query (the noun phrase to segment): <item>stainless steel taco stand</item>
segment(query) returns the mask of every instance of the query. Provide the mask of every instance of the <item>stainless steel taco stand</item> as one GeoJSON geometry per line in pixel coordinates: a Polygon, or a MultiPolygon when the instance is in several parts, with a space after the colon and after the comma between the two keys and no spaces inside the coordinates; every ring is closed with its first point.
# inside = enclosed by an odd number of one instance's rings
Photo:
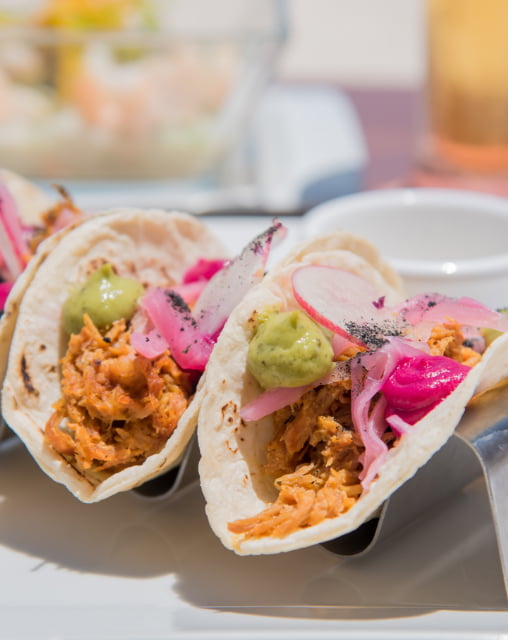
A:
{"type": "Polygon", "coordinates": [[[494,526],[506,593],[508,599],[508,385],[504,385],[486,392],[471,402],[452,437],[411,480],[406,483],[389,498],[373,518],[352,532],[323,544],[326,549],[343,556],[364,555],[378,544],[420,517],[424,517],[430,509],[450,498],[483,473],[494,526]]]}
{"type": "Polygon", "coordinates": [[[141,498],[151,500],[167,500],[183,489],[197,480],[198,476],[197,468],[199,457],[199,451],[196,436],[194,436],[184,452],[183,456],[177,465],[168,471],[146,482],[132,490],[134,494],[141,498]]]}

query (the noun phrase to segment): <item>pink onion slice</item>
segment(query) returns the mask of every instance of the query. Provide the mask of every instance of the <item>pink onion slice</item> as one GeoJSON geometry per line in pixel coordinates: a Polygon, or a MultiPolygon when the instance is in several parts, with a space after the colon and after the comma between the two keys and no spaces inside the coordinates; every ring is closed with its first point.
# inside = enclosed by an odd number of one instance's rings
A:
{"type": "Polygon", "coordinates": [[[133,332],[131,336],[131,344],[138,353],[151,360],[161,356],[168,348],[168,343],[160,334],[157,329],[153,329],[147,333],[133,332]]]}
{"type": "MultiPolygon", "coordinates": [[[[183,369],[192,369],[202,371],[205,367],[213,347],[213,338],[202,334],[187,305],[182,298],[170,290],[165,291],[159,288],[155,288],[148,291],[142,299],[141,304],[157,331],[161,339],[165,340],[170,351],[177,364],[183,369]]],[[[136,344],[142,344],[142,340],[135,337],[136,344]]]]}
{"type": "Polygon", "coordinates": [[[223,268],[227,261],[223,259],[210,259],[201,258],[185,272],[182,279],[182,283],[186,284],[199,281],[208,281],[219,271],[223,268]]]}
{"type": "Polygon", "coordinates": [[[241,418],[245,421],[254,421],[259,420],[271,414],[280,409],[298,401],[303,394],[312,387],[310,385],[296,387],[275,387],[265,391],[252,401],[243,406],[240,412],[241,418]]]}
{"type": "Polygon", "coordinates": [[[408,424],[413,425],[434,408],[460,384],[470,372],[471,368],[448,357],[421,353],[415,356],[403,357],[384,381],[381,390],[387,401],[387,415],[397,414],[408,424]]]}
{"type": "Polygon", "coordinates": [[[275,221],[272,226],[253,240],[236,259],[230,262],[218,261],[204,261],[196,263],[194,271],[187,272],[186,278],[187,282],[166,290],[154,289],[147,292],[140,302],[142,308],[148,316],[154,328],[151,332],[134,331],[131,338],[132,343],[139,352],[149,358],[155,357],[168,347],[174,359],[181,368],[190,370],[203,371],[220,332],[230,313],[252,284],[263,276],[263,271],[272,242],[284,236],[287,229],[279,222],[275,221]],[[199,294],[193,312],[189,308],[190,300],[199,290],[199,294]],[[222,264],[222,268],[214,274],[207,283],[203,278],[222,264]]]}
{"type": "Polygon", "coordinates": [[[333,267],[320,265],[307,265],[296,269],[292,276],[293,292],[298,303],[310,316],[320,324],[359,346],[366,348],[379,345],[385,332],[393,332],[393,329],[388,329],[387,324],[392,318],[381,302],[377,290],[365,279],[353,273],[333,267]]]}
{"type": "Polygon", "coordinates": [[[394,310],[399,313],[400,317],[413,326],[423,323],[429,323],[433,325],[444,322],[448,319],[452,319],[463,325],[477,327],[483,327],[508,331],[508,315],[492,310],[476,300],[468,297],[453,298],[441,294],[433,293],[419,295],[405,301],[394,310]]]}
{"type": "Polygon", "coordinates": [[[353,425],[361,437],[365,450],[361,458],[363,469],[360,475],[360,479],[364,488],[368,488],[378,472],[388,452],[387,445],[383,442],[382,437],[387,425],[385,419],[386,400],[380,397],[372,410],[372,400],[381,390],[384,382],[402,358],[416,356],[422,353],[421,349],[414,347],[401,338],[391,337],[379,350],[358,355],[351,360],[351,381],[352,387],[351,402],[353,425]]]}
{"type": "Polygon", "coordinates": [[[170,289],[183,298],[183,299],[190,307],[194,305],[203,291],[206,285],[206,280],[197,280],[172,286],[170,289]]]}
{"type": "Polygon", "coordinates": [[[13,281],[8,282],[0,282],[0,310],[4,310],[6,301],[11,290],[14,285],[13,281]]]}
{"type": "Polygon", "coordinates": [[[13,280],[19,276],[24,269],[29,256],[29,250],[25,240],[23,228],[19,218],[16,204],[8,188],[2,183],[0,183],[0,248],[1,254],[8,272],[9,279],[13,280]]]}
{"type": "Polygon", "coordinates": [[[347,362],[336,363],[332,371],[327,374],[323,377],[310,384],[297,387],[275,387],[267,390],[262,393],[256,398],[247,404],[241,409],[240,415],[244,421],[253,421],[258,420],[271,414],[278,410],[296,402],[309,390],[321,385],[331,384],[336,381],[341,380],[348,377],[347,366],[347,362]]]}

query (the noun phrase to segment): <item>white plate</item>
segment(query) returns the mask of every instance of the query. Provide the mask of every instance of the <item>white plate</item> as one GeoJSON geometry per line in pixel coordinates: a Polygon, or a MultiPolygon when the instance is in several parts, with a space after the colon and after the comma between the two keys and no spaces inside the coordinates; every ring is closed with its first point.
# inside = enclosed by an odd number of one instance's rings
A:
{"type": "MultiPolygon", "coordinates": [[[[500,638],[508,629],[508,611],[484,486],[478,482],[437,511],[427,516],[362,558],[341,558],[319,546],[276,556],[241,558],[223,548],[208,527],[199,485],[196,481],[169,501],[149,501],[129,492],[97,504],[83,505],[42,473],[18,441],[0,450],[0,639],[128,639],[181,638],[186,639],[317,638],[389,639],[500,638]]],[[[248,218],[231,230],[232,220],[209,220],[229,245],[237,245],[268,224],[265,218],[248,218]]],[[[297,238],[298,221],[287,221],[295,232],[286,246],[297,238]]]]}

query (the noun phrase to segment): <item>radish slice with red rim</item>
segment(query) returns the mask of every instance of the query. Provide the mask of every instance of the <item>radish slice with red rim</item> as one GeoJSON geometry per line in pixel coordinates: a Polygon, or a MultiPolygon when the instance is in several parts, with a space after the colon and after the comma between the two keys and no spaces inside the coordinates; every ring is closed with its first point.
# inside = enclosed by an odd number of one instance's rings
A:
{"type": "Polygon", "coordinates": [[[257,236],[246,246],[238,257],[228,263],[210,279],[196,303],[194,310],[194,316],[202,333],[209,334],[215,334],[220,331],[230,314],[251,287],[262,279],[270,250],[273,243],[281,241],[285,236],[287,231],[280,221],[274,221],[272,225],[262,233],[257,236]]]}
{"type": "Polygon", "coordinates": [[[384,306],[384,300],[370,282],[358,275],[335,267],[320,265],[308,265],[297,268],[293,273],[292,278],[293,293],[298,303],[315,321],[357,345],[366,348],[379,347],[385,340],[384,336],[398,334],[398,329],[392,316],[384,306]]]}

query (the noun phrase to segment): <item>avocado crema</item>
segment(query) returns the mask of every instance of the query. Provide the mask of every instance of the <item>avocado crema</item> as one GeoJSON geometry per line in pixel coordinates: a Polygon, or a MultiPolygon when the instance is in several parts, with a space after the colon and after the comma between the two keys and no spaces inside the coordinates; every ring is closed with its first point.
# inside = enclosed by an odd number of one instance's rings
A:
{"type": "Polygon", "coordinates": [[[90,275],[84,284],[80,285],[70,293],[63,306],[62,315],[63,328],[69,334],[78,334],[83,326],[83,316],[88,314],[96,327],[100,330],[110,327],[117,320],[123,318],[128,321],[135,312],[138,299],[144,292],[143,286],[135,280],[116,275],[111,264],[106,263],[90,275]]]}
{"type": "Polygon", "coordinates": [[[259,314],[255,333],[249,345],[247,360],[248,368],[259,384],[266,389],[280,386],[293,387],[310,384],[330,371],[332,365],[333,353],[330,343],[319,326],[300,310],[284,312],[273,310],[259,314]]]}

